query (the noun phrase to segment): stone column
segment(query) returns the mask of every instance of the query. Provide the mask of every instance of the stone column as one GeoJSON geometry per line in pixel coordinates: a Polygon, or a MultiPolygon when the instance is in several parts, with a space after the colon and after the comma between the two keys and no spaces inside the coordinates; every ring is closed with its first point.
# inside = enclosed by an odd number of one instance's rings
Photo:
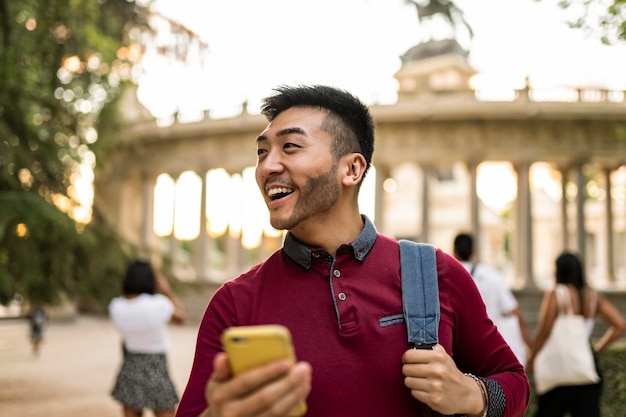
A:
{"type": "Polygon", "coordinates": [[[195,260],[196,280],[200,281],[204,281],[208,280],[207,267],[207,251],[208,245],[207,220],[206,211],[207,207],[206,203],[207,195],[207,182],[206,178],[207,170],[202,169],[197,172],[201,179],[201,196],[200,215],[199,234],[195,244],[195,260]]]}
{"type": "Polygon", "coordinates": [[[475,262],[480,262],[481,244],[480,208],[477,188],[477,173],[478,163],[474,162],[467,162],[467,168],[469,175],[469,186],[470,194],[469,192],[470,204],[470,214],[471,230],[474,240],[475,254],[476,252],[475,262]]]}
{"type": "Polygon", "coordinates": [[[175,235],[174,230],[170,236],[169,235],[168,242],[168,253],[172,261],[173,265],[177,265],[179,242],[175,235]]]}
{"type": "Polygon", "coordinates": [[[575,167],[577,191],[576,200],[576,250],[579,254],[582,260],[586,262],[587,260],[586,256],[585,220],[584,206],[586,182],[585,181],[582,163],[578,163],[575,167]]]}
{"type": "Polygon", "coordinates": [[[176,190],[177,184],[180,178],[181,172],[169,173],[174,182],[174,193],[173,210],[172,214],[173,218],[172,228],[172,232],[168,240],[168,246],[169,255],[171,259],[174,266],[176,266],[178,262],[178,254],[180,243],[176,236],[176,190]]]}
{"type": "Polygon", "coordinates": [[[561,191],[562,195],[561,200],[561,220],[562,242],[562,251],[568,250],[569,246],[569,222],[567,208],[568,204],[567,197],[567,183],[568,179],[569,169],[565,167],[561,167],[559,170],[561,174],[561,191]]]}
{"type": "Polygon", "coordinates": [[[432,168],[427,164],[421,164],[422,176],[422,196],[421,200],[422,202],[421,235],[419,240],[423,242],[428,242],[429,238],[429,216],[430,212],[429,208],[430,204],[429,188],[429,184],[431,173],[432,168]]]}
{"type": "Polygon", "coordinates": [[[229,233],[226,236],[225,261],[225,273],[228,278],[234,277],[240,273],[241,269],[240,261],[243,251],[241,243],[241,236],[234,236],[229,233]]]}
{"type": "Polygon", "coordinates": [[[516,255],[515,266],[517,278],[521,278],[527,288],[536,286],[534,281],[533,266],[532,219],[532,210],[529,175],[530,167],[530,162],[516,164],[514,168],[517,174],[517,195],[516,206],[517,210],[516,215],[517,224],[516,255]]]}
{"type": "Polygon", "coordinates": [[[375,223],[377,227],[382,233],[386,233],[385,224],[385,220],[384,205],[385,197],[384,182],[390,175],[390,170],[388,166],[380,164],[376,166],[376,174],[375,197],[375,205],[374,207],[376,219],[375,223]]]}
{"type": "Polygon", "coordinates": [[[156,183],[156,178],[152,173],[146,172],[142,172],[142,205],[141,228],[141,232],[140,251],[142,256],[149,257],[155,245],[154,224],[154,190],[156,183]]]}
{"type": "Polygon", "coordinates": [[[605,261],[606,263],[606,271],[608,282],[615,283],[616,279],[614,267],[614,250],[613,227],[612,191],[611,182],[611,168],[605,167],[603,171],[605,179],[605,189],[606,193],[605,200],[605,222],[606,244],[606,251],[605,249],[606,257],[605,261]]]}

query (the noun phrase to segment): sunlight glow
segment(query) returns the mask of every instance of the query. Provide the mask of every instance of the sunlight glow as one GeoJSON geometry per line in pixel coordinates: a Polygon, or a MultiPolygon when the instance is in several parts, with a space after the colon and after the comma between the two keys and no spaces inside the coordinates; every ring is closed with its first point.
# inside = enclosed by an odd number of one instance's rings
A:
{"type": "Polygon", "coordinates": [[[514,201],[517,195],[517,183],[516,176],[510,163],[506,162],[486,162],[479,165],[477,175],[477,193],[480,199],[488,206],[499,212],[506,210],[512,201],[514,201]]]}
{"type": "Polygon", "coordinates": [[[531,186],[534,191],[542,190],[549,197],[554,201],[560,201],[562,197],[561,182],[561,176],[559,172],[551,167],[548,163],[543,162],[539,162],[531,165],[530,176],[531,186]]]}
{"type": "Polygon", "coordinates": [[[229,200],[231,206],[228,210],[229,218],[229,235],[234,238],[238,238],[241,236],[242,228],[243,204],[243,179],[240,173],[236,173],[231,176],[231,188],[230,192],[233,198],[229,200]]]}
{"type": "Polygon", "coordinates": [[[73,178],[73,191],[72,196],[78,204],[72,209],[72,217],[77,221],[81,223],[86,224],[90,222],[92,217],[92,208],[94,200],[94,177],[95,155],[90,151],[85,154],[81,163],[78,168],[78,172],[75,178],[73,178]]]}
{"type": "Polygon", "coordinates": [[[626,201],[626,166],[622,166],[616,170],[611,173],[612,195],[614,199],[621,202],[626,201]]]}
{"type": "Polygon", "coordinates": [[[257,247],[260,245],[265,223],[269,224],[269,212],[258,189],[255,178],[255,171],[254,167],[249,167],[243,170],[243,199],[242,222],[242,245],[248,249],[257,247]]]}
{"type": "Polygon", "coordinates": [[[373,223],[375,220],[375,201],[376,179],[377,175],[376,168],[372,165],[364,180],[359,193],[359,207],[362,214],[365,214],[373,223]]]}
{"type": "Polygon", "coordinates": [[[383,186],[383,190],[387,193],[394,193],[398,190],[398,185],[397,181],[393,178],[388,178],[384,180],[383,186]]]}
{"type": "Polygon", "coordinates": [[[203,180],[195,173],[191,171],[185,171],[180,176],[176,184],[174,218],[174,234],[177,239],[182,240],[191,240],[197,238],[199,234],[200,224],[201,190],[203,180]]]}
{"type": "Polygon", "coordinates": [[[172,177],[167,174],[162,174],[157,177],[154,193],[153,226],[155,234],[160,237],[163,237],[171,235],[173,231],[174,221],[174,205],[175,183],[172,177]]]}
{"type": "Polygon", "coordinates": [[[229,212],[233,207],[231,201],[239,196],[234,194],[231,189],[231,180],[229,174],[222,168],[210,170],[206,177],[207,184],[206,207],[206,215],[208,219],[208,231],[210,236],[215,238],[222,235],[227,231],[229,223],[229,212]]]}
{"type": "Polygon", "coordinates": [[[20,223],[16,225],[16,235],[19,237],[27,237],[29,233],[28,228],[25,223],[20,223]]]}

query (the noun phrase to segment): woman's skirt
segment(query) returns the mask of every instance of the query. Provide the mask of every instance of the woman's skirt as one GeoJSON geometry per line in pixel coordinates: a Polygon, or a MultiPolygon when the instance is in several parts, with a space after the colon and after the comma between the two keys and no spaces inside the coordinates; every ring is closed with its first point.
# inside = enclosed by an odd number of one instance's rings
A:
{"type": "Polygon", "coordinates": [[[126,352],[111,395],[123,405],[132,409],[139,410],[146,408],[153,410],[174,410],[179,399],[168,372],[166,354],[150,354],[126,352]]]}

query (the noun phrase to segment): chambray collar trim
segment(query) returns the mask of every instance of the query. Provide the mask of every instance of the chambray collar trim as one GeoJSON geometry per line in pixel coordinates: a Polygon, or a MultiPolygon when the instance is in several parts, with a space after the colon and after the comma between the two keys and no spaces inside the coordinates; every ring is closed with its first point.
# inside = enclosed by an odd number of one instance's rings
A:
{"type": "MultiPolygon", "coordinates": [[[[283,251],[294,261],[307,270],[311,268],[313,256],[317,257],[320,251],[317,249],[312,249],[302,244],[293,236],[291,232],[288,232],[285,238],[283,246],[283,251]]],[[[355,241],[347,245],[352,248],[354,258],[359,261],[363,261],[375,243],[377,235],[377,231],[373,223],[365,215],[361,215],[364,222],[364,228],[355,241]]]]}

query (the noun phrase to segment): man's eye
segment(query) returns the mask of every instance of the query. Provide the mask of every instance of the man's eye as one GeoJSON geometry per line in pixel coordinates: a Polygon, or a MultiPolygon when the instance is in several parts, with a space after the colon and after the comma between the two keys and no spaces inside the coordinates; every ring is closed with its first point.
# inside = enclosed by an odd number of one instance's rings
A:
{"type": "Polygon", "coordinates": [[[257,156],[261,156],[265,154],[266,153],[268,152],[264,149],[257,149],[257,156]]]}
{"type": "Polygon", "coordinates": [[[297,144],[291,143],[285,143],[284,146],[285,149],[294,148],[298,148],[299,146],[295,145],[297,144]]]}

